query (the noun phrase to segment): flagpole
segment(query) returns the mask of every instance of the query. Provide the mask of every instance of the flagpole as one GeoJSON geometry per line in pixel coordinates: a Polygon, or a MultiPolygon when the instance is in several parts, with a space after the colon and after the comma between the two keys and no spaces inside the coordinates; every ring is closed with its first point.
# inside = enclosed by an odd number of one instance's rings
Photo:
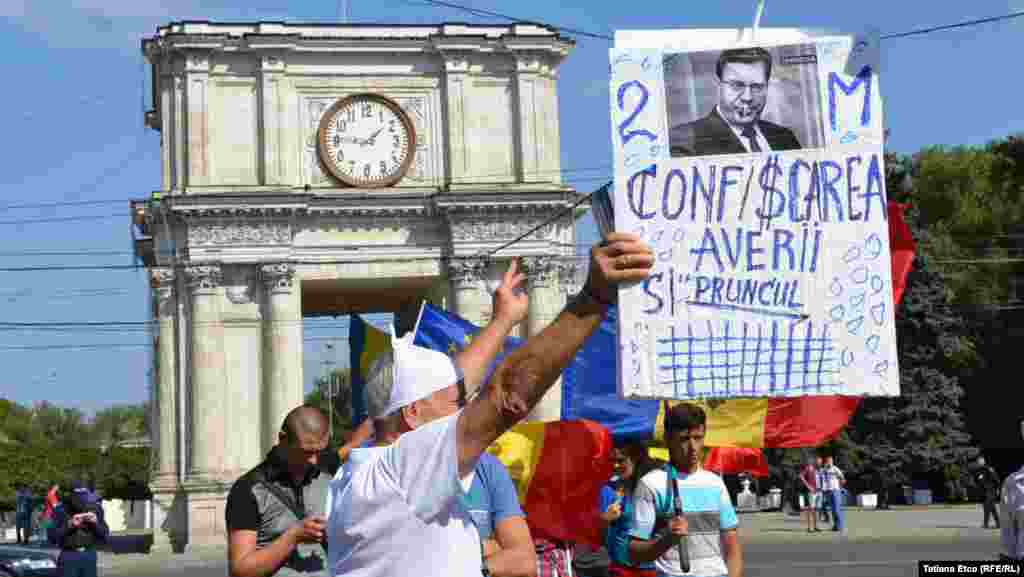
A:
{"type": "Polygon", "coordinates": [[[426,299],[421,300],[421,306],[419,310],[416,322],[413,328],[414,341],[415,340],[415,335],[419,334],[418,333],[418,328],[423,315],[424,310],[427,303],[426,299]]]}

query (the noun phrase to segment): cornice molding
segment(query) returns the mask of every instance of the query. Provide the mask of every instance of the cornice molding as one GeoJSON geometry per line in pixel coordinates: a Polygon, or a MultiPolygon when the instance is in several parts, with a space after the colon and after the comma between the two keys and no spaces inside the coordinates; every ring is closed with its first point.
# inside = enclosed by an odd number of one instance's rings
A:
{"type": "Polygon", "coordinates": [[[544,52],[560,62],[576,44],[571,38],[560,35],[556,27],[532,24],[490,25],[451,24],[430,25],[294,24],[268,22],[248,23],[175,22],[159,28],[157,35],[143,39],[143,51],[151,61],[166,53],[200,51],[257,52],[271,50],[282,53],[293,52],[403,52],[436,53],[450,51],[466,51],[482,53],[544,52]]]}

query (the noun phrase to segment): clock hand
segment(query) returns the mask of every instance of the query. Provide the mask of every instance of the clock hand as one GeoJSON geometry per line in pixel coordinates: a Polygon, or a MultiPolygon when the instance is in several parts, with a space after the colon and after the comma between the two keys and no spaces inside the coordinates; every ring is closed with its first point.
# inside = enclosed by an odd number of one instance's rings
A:
{"type": "Polygon", "coordinates": [[[380,133],[383,129],[383,127],[382,127],[372,134],[367,141],[368,144],[374,144],[376,136],[380,134],[380,133]]]}

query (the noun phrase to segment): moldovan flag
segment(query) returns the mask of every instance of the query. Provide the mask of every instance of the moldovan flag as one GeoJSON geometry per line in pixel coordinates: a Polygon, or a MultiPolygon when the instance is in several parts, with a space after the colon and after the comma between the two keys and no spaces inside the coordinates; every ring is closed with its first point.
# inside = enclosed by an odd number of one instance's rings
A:
{"type": "Polygon", "coordinates": [[[489,449],[507,468],[516,485],[520,503],[524,510],[532,536],[563,542],[584,542],[598,547],[603,544],[603,536],[594,517],[600,489],[612,474],[612,437],[606,428],[594,422],[593,421],[528,422],[517,425],[500,437],[489,449]]]}
{"type": "Polygon", "coordinates": [[[391,340],[389,334],[369,324],[358,315],[352,314],[350,318],[349,336],[352,398],[353,412],[353,425],[357,426],[365,420],[367,416],[365,393],[366,378],[373,363],[377,356],[391,349],[391,340]]]}

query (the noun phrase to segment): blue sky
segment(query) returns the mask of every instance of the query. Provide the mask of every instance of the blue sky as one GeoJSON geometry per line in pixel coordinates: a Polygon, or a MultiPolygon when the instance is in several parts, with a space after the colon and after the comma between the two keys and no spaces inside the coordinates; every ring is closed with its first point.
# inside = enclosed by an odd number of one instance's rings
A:
{"type": "MultiPolygon", "coordinates": [[[[0,91],[0,167],[0,268],[43,265],[131,264],[127,199],[144,197],[159,187],[159,133],[143,128],[143,109],[148,106],[148,78],[139,49],[140,39],[168,21],[186,19],[239,20],[337,21],[341,2],[217,1],[169,0],[5,0],[0,3],[0,74],[7,89],[0,91]],[[96,219],[59,222],[32,221],[85,216],[96,219]],[[75,255],[75,251],[107,251],[111,254],[75,255]],[[60,206],[21,208],[17,206],[64,203],[60,206]]],[[[930,145],[980,144],[1024,129],[1024,116],[1017,108],[1024,81],[1010,55],[1018,53],[1024,18],[883,43],[882,87],[891,147],[905,153],[930,145]]],[[[149,357],[145,331],[0,332],[0,395],[26,404],[46,400],[91,411],[114,404],[142,402],[147,396],[149,357]],[[127,348],[40,349],[36,346],[131,344],[127,348]]],[[[148,286],[144,271],[0,272],[0,321],[65,321],[146,320],[148,286]]],[[[577,47],[561,67],[559,87],[564,180],[588,192],[611,177],[606,41],[579,37],[577,47]]],[[[587,0],[545,1],[458,0],[477,8],[603,34],[624,29],[705,28],[749,25],[755,2],[726,0],[695,3],[646,1],[628,4],[587,0]]],[[[874,26],[885,34],[1024,10],[1024,0],[976,0],[971,3],[863,0],[845,3],[804,0],[768,1],[761,26],[828,28],[850,33],[874,26]]],[[[387,23],[481,22],[471,15],[410,0],[348,0],[351,21],[387,23]]],[[[347,365],[346,327],[341,318],[307,322],[306,381],[323,370],[325,337],[339,337],[333,356],[339,366],[347,365]]],[[[585,218],[580,240],[595,239],[593,222],[585,218]]]]}

